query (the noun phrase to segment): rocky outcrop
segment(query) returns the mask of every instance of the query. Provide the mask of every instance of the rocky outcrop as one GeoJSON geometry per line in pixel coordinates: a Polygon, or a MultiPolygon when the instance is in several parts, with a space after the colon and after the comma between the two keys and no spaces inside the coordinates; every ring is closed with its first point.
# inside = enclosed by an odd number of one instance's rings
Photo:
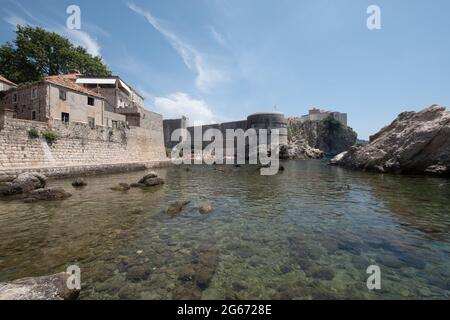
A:
{"type": "Polygon", "coordinates": [[[450,175],[450,112],[443,106],[434,105],[419,112],[405,112],[399,115],[395,121],[370,138],[370,143],[365,146],[354,146],[347,152],[339,155],[332,160],[332,164],[358,169],[394,173],[416,173],[446,175],[450,175]]]}
{"type": "Polygon", "coordinates": [[[310,121],[302,122],[298,120],[290,120],[288,124],[288,135],[289,141],[304,141],[312,148],[322,150],[326,156],[333,156],[347,150],[357,142],[357,135],[351,128],[344,125],[338,121],[332,118],[328,118],[322,121],[310,121]]]}
{"type": "Polygon", "coordinates": [[[67,285],[67,281],[71,275],[67,273],[60,273],[55,275],[32,278],[26,278],[4,283],[0,283],[0,300],[74,300],[78,297],[80,290],[76,289],[69,289],[67,285]]]}
{"type": "Polygon", "coordinates": [[[46,184],[47,178],[39,173],[22,173],[13,179],[12,181],[0,182],[0,195],[6,196],[22,194],[30,192],[34,190],[44,188],[46,184]]]}
{"type": "Polygon", "coordinates": [[[323,158],[324,154],[321,150],[310,147],[305,141],[301,140],[297,140],[286,145],[280,145],[280,152],[279,157],[283,160],[301,160],[318,159],[323,158]]]}

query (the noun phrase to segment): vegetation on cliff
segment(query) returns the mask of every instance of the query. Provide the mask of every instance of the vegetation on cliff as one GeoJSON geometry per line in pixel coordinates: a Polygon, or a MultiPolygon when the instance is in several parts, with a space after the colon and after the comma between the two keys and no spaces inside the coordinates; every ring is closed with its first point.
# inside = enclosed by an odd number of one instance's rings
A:
{"type": "Polygon", "coordinates": [[[100,76],[105,76],[111,73],[100,57],[95,57],[88,53],[85,48],[78,46],[74,46],[67,38],[63,37],[56,33],[47,31],[39,27],[21,26],[17,26],[16,35],[16,39],[12,42],[7,42],[0,47],[0,74],[12,81],[18,83],[36,81],[46,76],[59,75],[69,73],[72,69],[76,69],[85,75],[94,74],[100,76]]]}
{"type": "Polygon", "coordinates": [[[357,142],[357,134],[353,129],[343,124],[337,120],[331,117],[329,117],[321,121],[308,121],[304,122],[296,121],[291,121],[288,125],[288,140],[291,142],[302,140],[306,141],[310,147],[321,150],[327,155],[335,155],[347,150],[357,142]]]}

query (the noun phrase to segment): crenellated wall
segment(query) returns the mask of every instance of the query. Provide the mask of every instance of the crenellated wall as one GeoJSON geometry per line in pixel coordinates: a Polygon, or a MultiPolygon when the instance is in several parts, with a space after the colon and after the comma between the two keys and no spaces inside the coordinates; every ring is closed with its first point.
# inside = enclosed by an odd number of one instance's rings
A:
{"type": "Polygon", "coordinates": [[[76,123],[63,123],[57,120],[51,121],[51,130],[58,132],[58,138],[52,142],[42,137],[42,132],[49,129],[46,123],[15,119],[4,113],[0,113],[0,171],[4,171],[25,168],[69,167],[90,166],[96,166],[100,168],[103,166],[142,162],[166,161],[162,127],[162,119],[160,115],[152,114],[149,120],[152,124],[149,129],[130,127],[109,128],[101,126],[97,126],[93,129],[86,124],[76,123]],[[31,137],[29,132],[32,128],[39,132],[39,137],[31,137]]]}

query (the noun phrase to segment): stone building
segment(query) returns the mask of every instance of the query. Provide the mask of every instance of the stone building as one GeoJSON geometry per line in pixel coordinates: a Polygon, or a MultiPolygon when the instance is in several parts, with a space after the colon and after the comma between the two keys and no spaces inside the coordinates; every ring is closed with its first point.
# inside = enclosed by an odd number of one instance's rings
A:
{"type": "Polygon", "coordinates": [[[332,111],[328,111],[317,108],[313,108],[309,110],[309,114],[299,117],[295,117],[288,119],[302,122],[311,121],[321,121],[329,117],[331,117],[337,120],[343,124],[343,125],[347,126],[347,114],[345,113],[336,112],[332,111]]]}
{"type": "Polygon", "coordinates": [[[37,82],[27,83],[5,91],[0,103],[0,110],[8,109],[13,111],[13,117],[19,119],[46,122],[53,120],[59,120],[65,123],[73,122],[89,124],[92,128],[98,125],[103,126],[105,121],[105,98],[99,94],[77,84],[71,79],[73,75],[66,75],[62,76],[51,76],[37,82]]]}
{"type": "Polygon", "coordinates": [[[106,103],[105,107],[106,111],[124,115],[128,124],[128,125],[137,127],[148,126],[148,117],[150,117],[144,107],[144,99],[141,95],[118,76],[97,77],[83,76],[79,74],[75,81],[79,85],[81,85],[88,89],[92,90],[105,97],[106,103]]]}
{"type": "Polygon", "coordinates": [[[12,88],[14,88],[18,86],[14,83],[10,81],[4,77],[0,75],[0,91],[6,91],[12,88]]]}

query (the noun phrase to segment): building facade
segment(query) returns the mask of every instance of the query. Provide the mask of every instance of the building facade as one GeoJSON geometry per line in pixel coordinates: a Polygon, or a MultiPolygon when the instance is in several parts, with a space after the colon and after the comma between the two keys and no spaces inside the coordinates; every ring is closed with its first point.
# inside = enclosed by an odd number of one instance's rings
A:
{"type": "Polygon", "coordinates": [[[301,122],[312,121],[321,121],[329,117],[331,117],[342,123],[342,124],[346,126],[348,125],[347,114],[345,113],[336,112],[332,111],[328,111],[317,108],[313,108],[309,110],[309,114],[304,116],[291,118],[292,119],[297,121],[300,120],[301,122]]]}
{"type": "Polygon", "coordinates": [[[48,77],[41,81],[25,84],[5,91],[4,95],[0,103],[0,110],[10,109],[13,113],[13,117],[19,119],[46,122],[53,120],[59,120],[64,123],[74,122],[88,124],[92,127],[105,125],[105,99],[100,95],[76,84],[65,76],[54,76],[48,77]]]}
{"type": "Polygon", "coordinates": [[[125,115],[127,125],[139,127],[146,126],[146,118],[150,117],[144,107],[144,99],[141,95],[118,76],[98,77],[90,77],[79,75],[75,81],[78,85],[81,85],[88,89],[104,96],[106,101],[105,110],[109,112],[125,115]]]}
{"type": "Polygon", "coordinates": [[[4,77],[0,75],[0,92],[2,91],[6,91],[12,88],[18,87],[17,86],[17,85],[11,81],[10,81],[4,77]]]}

